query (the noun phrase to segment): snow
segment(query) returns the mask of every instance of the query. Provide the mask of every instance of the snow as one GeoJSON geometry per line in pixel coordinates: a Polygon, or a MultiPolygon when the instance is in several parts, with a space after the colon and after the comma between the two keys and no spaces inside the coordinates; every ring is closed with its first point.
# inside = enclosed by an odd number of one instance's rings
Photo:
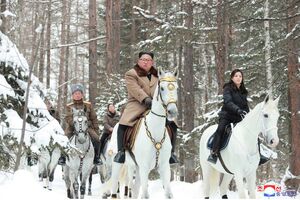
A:
{"type": "MultiPolygon", "coordinates": [[[[58,166],[55,172],[54,179],[52,186],[52,192],[47,189],[43,188],[43,182],[39,182],[37,172],[37,166],[32,167],[27,169],[21,170],[16,171],[15,174],[11,174],[0,172],[0,189],[1,199],[6,200],[10,199],[29,200],[41,200],[39,199],[48,200],[63,200],[68,199],[66,196],[66,191],[65,184],[62,178],[62,173],[61,166],[58,166]]],[[[194,183],[188,183],[180,181],[171,181],[171,189],[173,193],[174,199],[196,199],[203,198],[202,189],[203,188],[202,181],[198,181],[194,183]]],[[[164,199],[164,191],[160,180],[155,180],[153,181],[149,181],[149,189],[150,199],[164,199]]],[[[93,175],[92,190],[92,196],[85,196],[85,199],[101,199],[101,193],[102,183],[101,185],[99,174],[93,175]]],[[[269,188],[266,188],[265,192],[257,192],[257,198],[262,199],[270,199],[270,197],[264,197],[264,193],[267,194],[272,194],[273,191],[269,188]]],[[[228,193],[228,197],[236,199],[238,198],[238,193],[230,191],[228,193]]],[[[287,199],[287,196],[275,196],[277,197],[272,197],[272,199],[287,199]]],[[[216,198],[220,198],[219,194],[217,193],[212,197],[216,198]]],[[[299,199],[300,195],[298,193],[296,199],[299,199]]],[[[267,184],[269,185],[273,182],[269,182],[267,184]]],[[[275,185],[278,183],[274,183],[275,185]]],[[[122,188],[121,193],[122,195],[122,188]]]]}

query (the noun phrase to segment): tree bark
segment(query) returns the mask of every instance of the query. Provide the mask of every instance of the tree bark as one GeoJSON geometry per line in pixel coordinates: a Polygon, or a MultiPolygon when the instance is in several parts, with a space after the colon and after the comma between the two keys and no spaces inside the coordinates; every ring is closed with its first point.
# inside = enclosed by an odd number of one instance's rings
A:
{"type": "Polygon", "coordinates": [[[112,25],[112,10],[113,12],[112,1],[114,0],[106,0],[106,17],[105,21],[106,25],[106,70],[107,74],[111,74],[113,70],[113,53],[112,32],[113,34],[112,25]]]}
{"type": "MultiPolygon", "coordinates": [[[[63,108],[63,97],[64,97],[66,93],[64,85],[63,86],[65,79],[65,66],[64,68],[65,63],[65,59],[66,47],[62,46],[60,50],[60,61],[59,68],[58,95],[58,101],[57,106],[58,112],[60,115],[64,112],[62,112],[63,108]]],[[[66,30],[67,12],[67,0],[63,0],[62,3],[62,13],[61,30],[61,44],[65,44],[66,42],[66,30]]],[[[62,125],[63,124],[63,120],[61,120],[62,125]]],[[[60,116],[60,119],[62,119],[62,116],[60,116]]]]}
{"type": "MultiPolygon", "coordinates": [[[[266,67],[267,83],[267,87],[269,90],[270,94],[273,94],[273,90],[272,86],[273,80],[272,70],[271,59],[271,48],[270,29],[270,22],[269,20],[265,20],[264,22],[265,38],[265,57],[266,67]]],[[[265,19],[269,18],[269,0],[266,0],[265,3],[264,17],[265,19]]]]}
{"type": "MultiPolygon", "coordinates": [[[[94,106],[97,95],[97,73],[98,75],[97,66],[97,39],[93,41],[89,42],[89,99],[94,106]]],[[[91,39],[97,37],[97,29],[96,10],[96,0],[89,0],[89,39],[91,39]]]]}
{"type": "Polygon", "coordinates": [[[113,0],[113,38],[113,49],[112,47],[113,53],[113,68],[114,72],[118,72],[120,68],[120,48],[121,44],[120,39],[120,22],[121,4],[121,0],[113,0]]]}
{"type": "Polygon", "coordinates": [[[224,77],[225,69],[227,68],[226,64],[228,64],[227,54],[226,51],[228,48],[228,43],[226,43],[227,26],[226,21],[227,18],[225,4],[224,0],[218,0],[217,7],[217,52],[216,61],[218,89],[218,94],[222,94],[223,87],[224,83],[224,77]]]}
{"type": "MultiPolygon", "coordinates": [[[[299,16],[291,18],[287,21],[287,29],[289,36],[287,39],[288,57],[287,61],[288,69],[288,99],[290,115],[291,123],[290,122],[291,144],[290,167],[291,173],[297,176],[300,175],[300,133],[300,83],[299,72],[300,66],[298,58],[297,49],[299,46],[296,45],[295,33],[292,32],[299,21],[299,16]]],[[[295,0],[287,0],[288,12],[288,16],[294,16],[297,12],[297,5],[296,7],[297,1],[295,0]]],[[[296,180],[289,181],[288,186],[297,189],[299,188],[300,180],[294,179],[296,180]]]]}
{"type": "MultiPolygon", "coordinates": [[[[0,31],[5,34],[7,29],[6,24],[7,26],[7,21],[5,17],[2,15],[0,15],[1,16],[0,18],[2,21],[2,23],[0,27],[0,31]]],[[[0,9],[1,13],[2,13],[6,10],[7,0],[1,0],[1,4],[0,9]]]]}
{"type": "Polygon", "coordinates": [[[52,9],[51,11],[52,0],[49,0],[48,4],[47,13],[47,21],[46,38],[47,49],[46,52],[46,73],[46,87],[49,88],[50,88],[50,84],[51,70],[51,60],[50,62],[51,56],[51,52],[50,48],[51,44],[51,23],[52,23],[51,19],[51,15],[52,9]]]}

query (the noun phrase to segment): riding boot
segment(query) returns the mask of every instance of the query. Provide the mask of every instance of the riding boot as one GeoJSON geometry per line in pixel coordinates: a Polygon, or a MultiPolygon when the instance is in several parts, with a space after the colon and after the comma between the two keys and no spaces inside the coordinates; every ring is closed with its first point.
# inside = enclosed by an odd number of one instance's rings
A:
{"type": "Polygon", "coordinates": [[[101,159],[100,158],[100,154],[99,150],[100,144],[98,141],[94,141],[96,142],[93,142],[94,146],[94,152],[95,150],[94,159],[93,163],[96,165],[102,165],[103,163],[101,159]]]}
{"type": "Polygon", "coordinates": [[[217,133],[215,133],[213,140],[213,146],[210,154],[207,160],[208,161],[214,164],[216,164],[218,156],[219,146],[221,138],[219,134],[217,133]]]}
{"type": "Polygon", "coordinates": [[[124,136],[126,131],[128,127],[129,126],[119,124],[119,126],[117,132],[117,138],[118,148],[118,152],[114,158],[114,162],[120,163],[124,163],[125,161],[125,155],[124,140],[124,136]]]}
{"type": "Polygon", "coordinates": [[[271,159],[261,154],[261,150],[260,145],[261,142],[259,138],[258,139],[258,145],[260,158],[259,165],[260,165],[264,164],[270,160],[271,159]]]}
{"type": "Polygon", "coordinates": [[[179,162],[176,155],[175,154],[176,136],[177,138],[177,126],[172,120],[171,122],[167,122],[172,132],[171,144],[172,144],[171,156],[169,160],[169,164],[172,164],[179,163],[179,162]]]}
{"type": "Polygon", "coordinates": [[[66,158],[62,153],[58,161],[59,166],[60,165],[65,165],[66,163],[66,158]]]}

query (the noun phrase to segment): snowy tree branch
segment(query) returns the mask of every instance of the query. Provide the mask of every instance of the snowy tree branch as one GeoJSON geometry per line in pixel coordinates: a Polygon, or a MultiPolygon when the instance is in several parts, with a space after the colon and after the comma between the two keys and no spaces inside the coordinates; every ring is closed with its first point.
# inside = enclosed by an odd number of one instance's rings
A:
{"type": "Polygon", "coordinates": [[[55,49],[63,47],[77,46],[81,46],[80,45],[88,43],[92,41],[104,39],[107,37],[105,36],[101,36],[87,40],[79,42],[72,43],[68,44],[62,44],[55,47],[49,48],[51,49],[55,49]]]}

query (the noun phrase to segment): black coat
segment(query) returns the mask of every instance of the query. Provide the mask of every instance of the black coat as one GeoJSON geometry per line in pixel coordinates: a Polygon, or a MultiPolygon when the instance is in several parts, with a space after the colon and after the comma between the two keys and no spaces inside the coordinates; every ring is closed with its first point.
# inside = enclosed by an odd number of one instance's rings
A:
{"type": "Polygon", "coordinates": [[[223,105],[221,110],[219,114],[220,118],[225,118],[233,122],[234,123],[240,122],[242,119],[240,115],[237,113],[238,109],[241,109],[247,112],[249,112],[249,108],[247,98],[247,94],[241,92],[233,83],[231,84],[225,84],[223,91],[223,105]]]}

